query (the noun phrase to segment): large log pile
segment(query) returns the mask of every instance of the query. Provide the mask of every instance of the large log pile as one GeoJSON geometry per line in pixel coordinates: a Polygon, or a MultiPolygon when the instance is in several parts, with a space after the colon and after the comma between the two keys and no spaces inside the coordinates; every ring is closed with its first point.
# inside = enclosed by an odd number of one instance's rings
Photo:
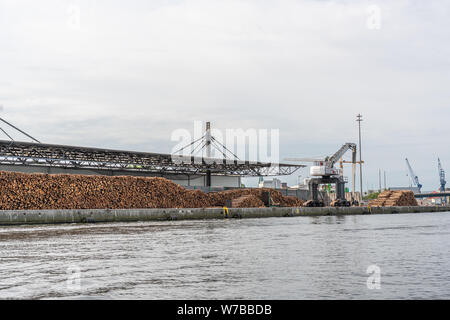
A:
{"type": "MultiPolygon", "coordinates": [[[[107,209],[158,208],[198,208],[224,206],[226,198],[232,200],[244,196],[250,195],[254,196],[239,200],[237,205],[242,206],[246,205],[256,207],[260,206],[262,201],[261,196],[263,189],[239,189],[221,192],[205,193],[199,190],[188,190],[183,187],[164,178],[150,177],[83,175],[74,175],[60,174],[56,175],[40,174],[30,174],[10,172],[0,172],[0,210],[41,209],[107,209]]],[[[302,202],[294,197],[283,197],[279,191],[270,190],[273,201],[283,206],[301,206],[302,202]]]]}
{"type": "Polygon", "coordinates": [[[377,199],[369,201],[369,206],[382,206],[380,207],[389,206],[418,206],[417,202],[412,191],[407,190],[389,191],[390,190],[382,192],[377,199]]]}
{"type": "Polygon", "coordinates": [[[273,189],[267,188],[259,188],[257,189],[237,189],[229,190],[221,192],[214,192],[209,194],[210,202],[212,206],[223,206],[226,204],[226,200],[232,200],[240,197],[246,195],[252,195],[261,200],[262,202],[263,192],[270,192],[271,202],[272,205],[284,207],[299,207],[303,205],[303,201],[295,197],[289,196],[283,196],[281,192],[273,189]]]}
{"type": "Polygon", "coordinates": [[[113,209],[146,208],[198,207],[204,207],[208,205],[208,198],[202,191],[191,191],[184,188],[163,178],[130,177],[120,176],[116,177],[92,175],[65,175],[32,174],[0,172],[0,209],[86,209],[109,208],[113,209]]]}
{"type": "Polygon", "coordinates": [[[265,207],[264,202],[259,198],[254,195],[248,194],[250,195],[243,195],[239,197],[232,200],[232,208],[255,208],[265,207]]]}

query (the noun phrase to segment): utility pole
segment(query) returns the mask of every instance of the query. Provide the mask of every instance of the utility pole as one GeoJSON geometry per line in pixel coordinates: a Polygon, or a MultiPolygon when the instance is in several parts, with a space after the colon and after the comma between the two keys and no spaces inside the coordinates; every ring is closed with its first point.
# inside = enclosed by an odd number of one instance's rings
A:
{"type": "Polygon", "coordinates": [[[362,161],[361,142],[361,122],[363,121],[362,116],[361,114],[358,114],[357,117],[358,126],[359,130],[359,147],[360,165],[360,190],[361,196],[360,194],[361,200],[363,197],[363,187],[362,168],[362,161]]]}
{"type": "Polygon", "coordinates": [[[386,177],[386,171],[384,171],[384,190],[387,190],[386,177]]]}
{"type": "Polygon", "coordinates": [[[380,194],[382,190],[381,177],[381,169],[379,169],[379,190],[380,194]]]}

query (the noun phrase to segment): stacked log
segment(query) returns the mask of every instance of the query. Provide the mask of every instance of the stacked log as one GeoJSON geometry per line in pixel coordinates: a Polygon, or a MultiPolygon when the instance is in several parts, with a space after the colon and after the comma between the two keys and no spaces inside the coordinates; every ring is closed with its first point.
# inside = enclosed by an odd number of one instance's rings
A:
{"type": "Polygon", "coordinates": [[[265,207],[264,202],[260,199],[254,195],[248,194],[250,195],[244,195],[239,197],[232,200],[232,208],[258,208],[265,207]]]}
{"type": "Polygon", "coordinates": [[[369,206],[382,206],[380,207],[389,206],[418,206],[417,200],[416,200],[412,191],[406,190],[398,190],[394,191],[385,191],[380,194],[377,199],[369,201],[369,206]]]}
{"type": "MultiPolygon", "coordinates": [[[[199,190],[189,190],[165,178],[152,177],[83,175],[51,174],[30,174],[11,172],[0,172],[0,210],[81,209],[122,209],[145,208],[198,208],[224,206],[226,198],[231,200],[248,195],[254,196],[242,199],[237,204],[241,206],[246,205],[256,207],[260,206],[262,189],[239,189],[221,192],[205,193],[199,190]]],[[[280,192],[271,189],[272,200],[283,206],[301,206],[301,201],[295,198],[282,196],[280,192]]]]}
{"type": "Polygon", "coordinates": [[[57,175],[12,173],[0,172],[0,209],[6,210],[23,209],[101,209],[105,208],[116,209],[147,208],[169,208],[202,207],[208,206],[208,200],[207,195],[200,191],[190,191],[164,178],[156,178],[120,176],[116,177],[89,175],[57,175]]]}
{"type": "Polygon", "coordinates": [[[232,200],[245,195],[252,195],[256,197],[262,201],[262,196],[263,192],[270,192],[271,202],[272,200],[272,205],[286,207],[299,207],[303,205],[303,201],[295,197],[289,196],[283,196],[281,192],[273,189],[267,188],[260,188],[256,189],[236,189],[219,192],[213,192],[208,194],[210,201],[211,206],[224,206],[227,200],[232,200]]]}

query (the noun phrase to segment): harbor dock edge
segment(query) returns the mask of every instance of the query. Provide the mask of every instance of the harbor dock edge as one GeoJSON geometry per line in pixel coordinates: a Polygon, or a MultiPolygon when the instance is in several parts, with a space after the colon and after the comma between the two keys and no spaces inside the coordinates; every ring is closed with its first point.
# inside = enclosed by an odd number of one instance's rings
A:
{"type": "Polygon", "coordinates": [[[279,217],[324,216],[361,215],[384,214],[424,213],[435,212],[450,212],[450,206],[412,206],[410,207],[318,207],[314,208],[306,207],[280,207],[258,208],[188,208],[178,209],[174,208],[148,209],[98,209],[44,210],[0,210],[0,225],[50,224],[75,223],[131,222],[136,221],[153,221],[188,220],[258,218],[279,217]]]}

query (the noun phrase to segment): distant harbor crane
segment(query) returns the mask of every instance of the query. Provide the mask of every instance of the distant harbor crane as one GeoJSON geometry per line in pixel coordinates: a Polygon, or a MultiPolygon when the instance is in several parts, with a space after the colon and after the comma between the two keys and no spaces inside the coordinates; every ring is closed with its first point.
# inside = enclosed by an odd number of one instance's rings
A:
{"type": "MultiPolygon", "coordinates": [[[[440,192],[443,193],[445,192],[446,181],[445,178],[445,172],[442,167],[440,159],[438,157],[438,168],[440,180],[440,192]]],[[[443,196],[441,200],[443,204],[446,204],[447,202],[447,198],[443,196]]]]}
{"type": "Polygon", "coordinates": [[[445,178],[445,172],[442,167],[440,159],[438,157],[438,166],[440,181],[440,192],[445,192],[446,181],[445,178]]]}
{"type": "Polygon", "coordinates": [[[415,186],[417,186],[420,194],[421,192],[422,184],[420,184],[418,176],[415,174],[408,160],[408,158],[406,158],[406,163],[410,173],[411,177],[412,180],[415,186]]]}

